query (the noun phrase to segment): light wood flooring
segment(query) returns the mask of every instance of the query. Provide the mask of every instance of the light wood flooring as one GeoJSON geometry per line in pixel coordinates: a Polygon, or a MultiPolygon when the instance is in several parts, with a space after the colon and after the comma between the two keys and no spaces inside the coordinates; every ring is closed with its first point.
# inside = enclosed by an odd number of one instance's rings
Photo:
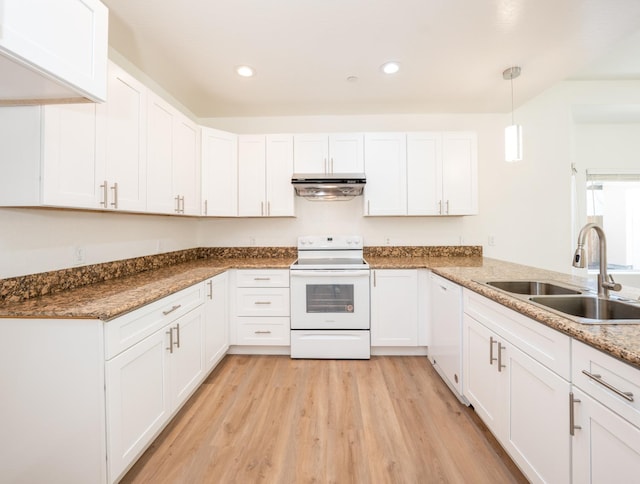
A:
{"type": "Polygon", "coordinates": [[[295,360],[280,356],[234,356],[226,357],[124,478],[123,483],[394,483],[484,483],[527,482],[472,410],[460,404],[435,372],[426,357],[372,357],[370,361],[332,360],[295,360]]]}

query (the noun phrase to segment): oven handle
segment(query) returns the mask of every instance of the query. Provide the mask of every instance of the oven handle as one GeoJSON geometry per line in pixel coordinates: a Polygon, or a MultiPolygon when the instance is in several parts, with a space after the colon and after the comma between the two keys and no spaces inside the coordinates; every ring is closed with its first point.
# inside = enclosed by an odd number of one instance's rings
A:
{"type": "Polygon", "coordinates": [[[291,270],[290,273],[291,277],[362,277],[366,277],[368,278],[370,274],[370,270],[291,270]]]}

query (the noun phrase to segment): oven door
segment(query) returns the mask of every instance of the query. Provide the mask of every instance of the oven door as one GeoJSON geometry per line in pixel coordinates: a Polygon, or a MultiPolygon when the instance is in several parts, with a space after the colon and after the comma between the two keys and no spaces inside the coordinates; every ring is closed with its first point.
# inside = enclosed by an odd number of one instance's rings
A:
{"type": "Polygon", "coordinates": [[[370,329],[369,270],[291,270],[291,329],[370,329]]]}

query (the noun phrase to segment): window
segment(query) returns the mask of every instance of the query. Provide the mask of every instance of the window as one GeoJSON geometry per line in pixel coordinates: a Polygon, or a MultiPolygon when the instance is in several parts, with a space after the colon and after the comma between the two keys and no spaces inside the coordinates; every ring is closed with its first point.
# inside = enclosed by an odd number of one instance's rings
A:
{"type": "MultiPolygon", "coordinates": [[[[623,272],[640,272],[640,173],[617,173],[587,172],[587,220],[598,224],[603,228],[607,236],[607,266],[610,271],[623,272]]],[[[596,235],[592,232],[589,236],[588,243],[588,252],[589,270],[598,270],[598,243],[596,235]]]]}

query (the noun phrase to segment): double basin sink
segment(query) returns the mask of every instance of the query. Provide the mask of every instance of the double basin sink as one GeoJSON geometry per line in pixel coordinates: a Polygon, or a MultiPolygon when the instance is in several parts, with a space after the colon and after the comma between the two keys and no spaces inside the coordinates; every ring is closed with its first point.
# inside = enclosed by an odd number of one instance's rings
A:
{"type": "Polygon", "coordinates": [[[542,281],[489,281],[484,284],[509,293],[517,297],[523,298],[535,304],[562,315],[580,323],[589,324],[640,324],[640,305],[634,304],[611,298],[601,298],[585,290],[573,288],[556,282],[542,281]]]}

